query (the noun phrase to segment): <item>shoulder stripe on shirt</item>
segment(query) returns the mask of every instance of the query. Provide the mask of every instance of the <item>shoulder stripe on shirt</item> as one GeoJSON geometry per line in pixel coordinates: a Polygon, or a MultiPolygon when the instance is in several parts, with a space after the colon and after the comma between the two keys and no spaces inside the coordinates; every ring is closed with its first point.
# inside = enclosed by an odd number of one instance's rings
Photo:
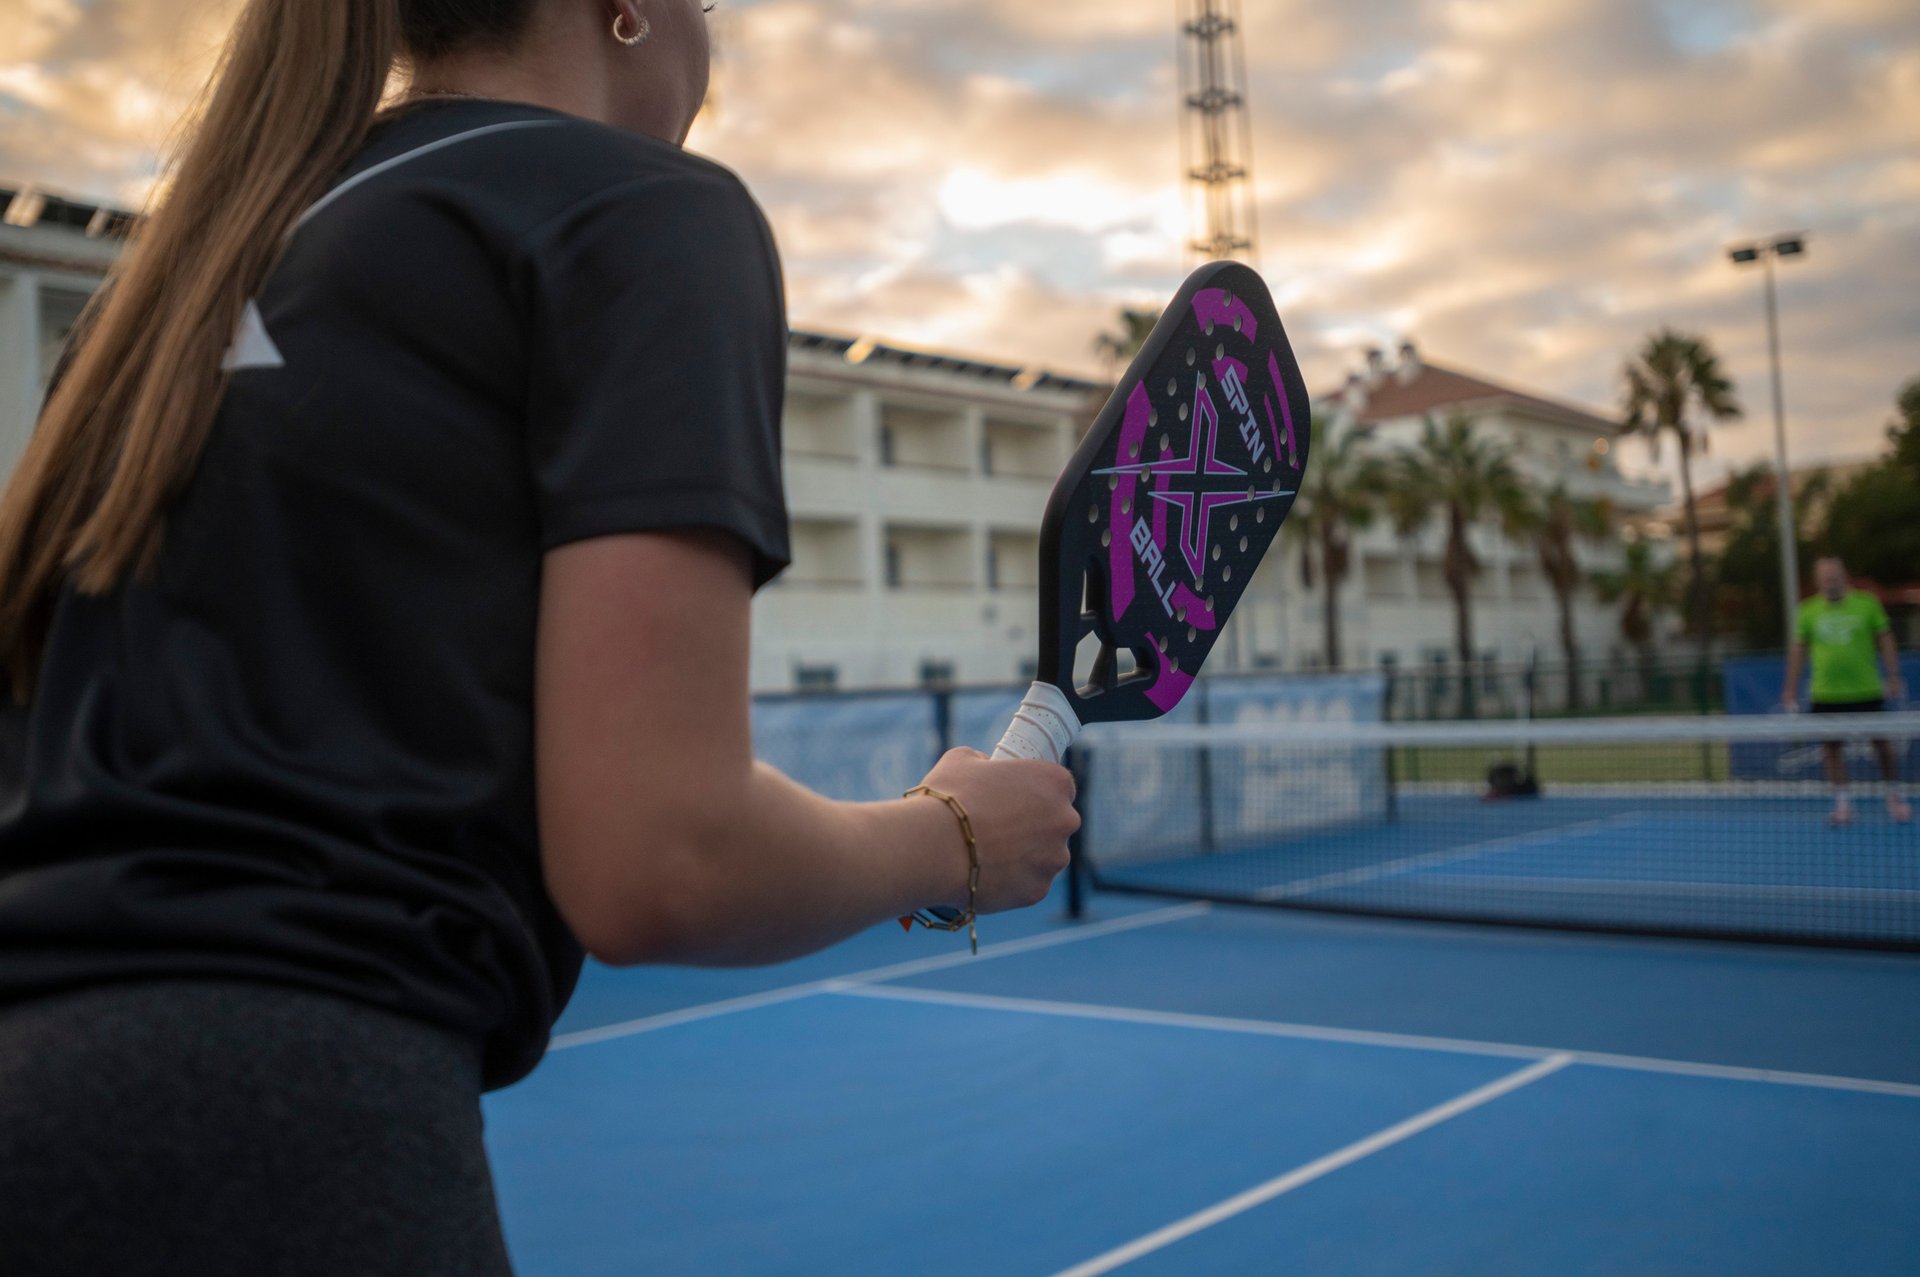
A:
{"type": "MultiPolygon", "coordinates": [[[[368,180],[427,154],[459,143],[506,131],[533,128],[558,127],[568,122],[555,120],[507,122],[466,131],[419,147],[374,165],[346,180],[330,190],[305,211],[288,233],[289,238],[315,216],[342,195],[368,180]]],[[[233,372],[255,369],[276,369],[284,366],[284,360],[266,328],[255,301],[250,300],[222,363],[223,370],[233,372]]]]}
{"type": "Polygon", "coordinates": [[[532,121],[515,121],[478,128],[435,141],[374,165],[342,182],[314,203],[294,225],[296,230],[345,193],[372,178],[431,152],[481,137],[507,131],[531,128],[559,127],[569,122],[556,120],[536,120],[532,121]]]}

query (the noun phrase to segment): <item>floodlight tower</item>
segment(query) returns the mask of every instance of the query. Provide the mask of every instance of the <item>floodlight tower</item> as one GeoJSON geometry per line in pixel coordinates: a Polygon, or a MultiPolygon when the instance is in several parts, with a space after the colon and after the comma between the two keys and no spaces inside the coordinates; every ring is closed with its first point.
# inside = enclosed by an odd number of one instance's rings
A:
{"type": "Polygon", "coordinates": [[[1786,643],[1793,643],[1799,603],[1799,572],[1797,548],[1797,524],[1793,511],[1792,479],[1787,456],[1773,259],[1800,258],[1805,252],[1805,233],[1775,235],[1771,240],[1746,243],[1729,247],[1728,257],[1738,267],[1761,263],[1765,272],[1764,298],[1769,347],[1775,439],[1776,497],[1781,556],[1786,643]]]}
{"type": "Polygon", "coordinates": [[[1190,254],[1201,260],[1236,258],[1257,266],[1257,227],[1252,185],[1250,124],[1245,93],[1247,84],[1238,0],[1179,0],[1181,15],[1180,87],[1183,101],[1182,165],[1189,190],[1190,254]]]}

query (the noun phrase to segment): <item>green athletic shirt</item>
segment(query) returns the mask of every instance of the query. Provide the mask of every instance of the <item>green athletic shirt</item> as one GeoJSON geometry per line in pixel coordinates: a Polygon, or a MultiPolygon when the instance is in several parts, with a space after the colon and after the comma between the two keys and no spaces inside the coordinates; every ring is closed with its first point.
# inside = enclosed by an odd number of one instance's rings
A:
{"type": "Polygon", "coordinates": [[[1811,699],[1815,702],[1856,702],[1880,699],[1885,695],[1876,652],[1877,636],[1889,630],[1889,620],[1879,600],[1865,591],[1851,591],[1840,603],[1832,603],[1819,594],[1800,603],[1795,636],[1809,648],[1812,673],[1811,699]]]}

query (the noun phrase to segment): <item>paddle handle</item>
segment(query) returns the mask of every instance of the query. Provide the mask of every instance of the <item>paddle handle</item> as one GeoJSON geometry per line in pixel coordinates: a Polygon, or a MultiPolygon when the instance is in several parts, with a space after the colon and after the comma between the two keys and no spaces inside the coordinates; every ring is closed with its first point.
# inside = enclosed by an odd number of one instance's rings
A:
{"type": "Polygon", "coordinates": [[[1030,688],[992,756],[995,760],[1015,758],[1059,763],[1080,732],[1082,725],[1066,696],[1052,684],[1036,681],[1030,688]]]}
{"type": "MultiPolygon", "coordinates": [[[[1064,694],[1054,685],[1036,681],[1030,688],[992,755],[993,760],[1013,758],[1059,763],[1080,731],[1082,724],[1064,694]]],[[[949,923],[960,916],[959,911],[943,906],[930,909],[930,913],[949,923]]]]}

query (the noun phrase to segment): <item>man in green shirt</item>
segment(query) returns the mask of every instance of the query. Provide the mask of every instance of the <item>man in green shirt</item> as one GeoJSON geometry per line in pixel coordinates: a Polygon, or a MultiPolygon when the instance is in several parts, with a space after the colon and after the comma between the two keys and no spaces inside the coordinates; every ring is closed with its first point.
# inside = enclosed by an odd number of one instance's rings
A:
{"type": "MultiPolygon", "coordinates": [[[[1905,694],[1889,620],[1879,601],[1868,592],[1852,590],[1843,562],[1830,556],[1814,564],[1819,593],[1800,604],[1794,640],[1790,648],[1782,704],[1796,708],[1800,671],[1811,656],[1811,707],[1814,713],[1864,713],[1884,710],[1888,700],[1903,701],[1905,694]],[[1883,662],[1887,673],[1883,683],[1880,666],[1883,662]]],[[[1852,822],[1848,791],[1848,770],[1843,742],[1829,740],[1823,747],[1826,772],[1836,799],[1830,822],[1838,827],[1852,822]]],[[[1886,784],[1886,804],[1890,817],[1901,824],[1911,820],[1912,812],[1899,790],[1899,759],[1888,740],[1872,741],[1886,784]]]]}

